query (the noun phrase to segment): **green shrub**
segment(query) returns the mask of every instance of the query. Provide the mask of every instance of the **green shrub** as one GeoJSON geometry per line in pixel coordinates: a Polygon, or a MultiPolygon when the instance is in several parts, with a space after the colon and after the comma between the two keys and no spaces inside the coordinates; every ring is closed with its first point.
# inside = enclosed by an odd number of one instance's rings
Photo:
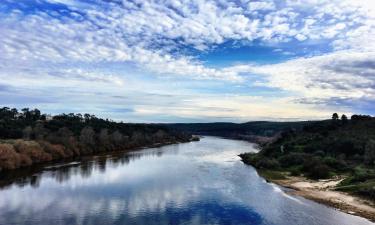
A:
{"type": "Polygon", "coordinates": [[[281,166],[284,167],[289,167],[298,165],[302,165],[307,157],[308,157],[308,154],[302,153],[289,153],[289,154],[281,156],[278,160],[279,160],[281,166]]]}
{"type": "Polygon", "coordinates": [[[347,184],[352,182],[347,182],[350,180],[344,180],[344,181],[340,183],[340,184],[336,189],[336,190],[354,193],[360,195],[365,196],[371,199],[375,200],[375,180],[369,180],[369,181],[352,184],[347,184]]]}
{"type": "Polygon", "coordinates": [[[280,167],[280,165],[278,161],[276,159],[272,158],[271,159],[267,158],[263,158],[261,159],[257,162],[257,166],[258,168],[271,169],[276,169],[280,167]]]}
{"type": "Polygon", "coordinates": [[[344,171],[348,170],[348,166],[346,162],[344,160],[338,159],[328,156],[323,159],[324,164],[325,164],[334,169],[338,171],[344,171]]]}
{"type": "Polygon", "coordinates": [[[320,150],[319,151],[315,151],[314,154],[315,156],[324,157],[325,156],[325,152],[320,150]]]}
{"type": "Polygon", "coordinates": [[[371,139],[366,143],[364,157],[364,162],[368,165],[375,165],[375,140],[371,139]]]}
{"type": "Polygon", "coordinates": [[[300,166],[296,166],[298,167],[294,167],[290,169],[289,169],[291,177],[292,176],[300,176],[302,172],[301,169],[303,168],[300,166]]]}
{"type": "Polygon", "coordinates": [[[249,164],[259,169],[275,169],[280,167],[280,165],[278,161],[274,158],[269,158],[259,154],[253,153],[245,153],[239,155],[242,159],[244,163],[249,164]]]}
{"type": "Polygon", "coordinates": [[[330,169],[327,165],[323,164],[319,164],[317,165],[316,165],[309,170],[307,175],[311,178],[316,179],[325,179],[330,177],[331,173],[330,174],[330,169]]]}
{"type": "Polygon", "coordinates": [[[281,180],[286,178],[283,173],[279,172],[280,171],[266,170],[259,170],[259,174],[267,180],[281,180]]]}
{"type": "Polygon", "coordinates": [[[254,153],[243,153],[239,155],[244,163],[247,164],[249,164],[255,166],[255,165],[257,161],[259,157],[260,159],[260,156],[258,154],[254,153]]]}
{"type": "Polygon", "coordinates": [[[323,179],[328,178],[330,177],[331,169],[330,167],[323,163],[321,158],[319,157],[312,157],[306,159],[303,165],[303,171],[305,171],[308,177],[312,178],[313,179],[323,179]]]}
{"type": "Polygon", "coordinates": [[[369,184],[363,186],[362,188],[361,186],[357,192],[358,194],[366,196],[374,200],[375,200],[375,182],[371,183],[367,183],[369,184]]]}

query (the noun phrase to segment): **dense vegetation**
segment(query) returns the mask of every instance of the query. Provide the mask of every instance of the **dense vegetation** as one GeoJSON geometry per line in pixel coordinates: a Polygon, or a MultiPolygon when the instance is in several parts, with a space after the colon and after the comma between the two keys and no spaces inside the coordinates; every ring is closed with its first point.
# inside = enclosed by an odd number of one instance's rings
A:
{"type": "Polygon", "coordinates": [[[233,139],[237,139],[250,141],[262,144],[274,139],[277,135],[283,131],[292,129],[296,130],[300,130],[306,125],[313,122],[308,121],[294,122],[279,122],[257,121],[252,121],[254,122],[238,123],[221,122],[213,123],[189,123],[167,124],[166,125],[172,128],[196,134],[217,136],[229,138],[233,139]]]}
{"type": "Polygon", "coordinates": [[[149,124],[131,124],[101,119],[89,114],[64,114],[53,116],[53,117],[43,114],[37,109],[30,110],[26,108],[20,111],[6,107],[0,109],[0,171],[6,169],[13,169],[38,163],[96,153],[120,150],[130,149],[158,144],[162,144],[188,141],[192,138],[190,134],[179,132],[161,125],[149,124]]]}
{"type": "Polygon", "coordinates": [[[357,115],[353,115],[350,120],[344,115],[339,120],[339,116],[335,113],[330,120],[316,122],[305,125],[301,131],[291,130],[282,133],[278,139],[272,143],[262,146],[262,150],[258,153],[246,153],[241,155],[244,162],[252,165],[257,168],[262,169],[288,171],[292,175],[304,175],[314,179],[327,178],[336,175],[341,175],[345,174],[349,177],[341,183],[337,189],[348,191],[364,195],[375,199],[375,119],[369,116],[357,115]]]}

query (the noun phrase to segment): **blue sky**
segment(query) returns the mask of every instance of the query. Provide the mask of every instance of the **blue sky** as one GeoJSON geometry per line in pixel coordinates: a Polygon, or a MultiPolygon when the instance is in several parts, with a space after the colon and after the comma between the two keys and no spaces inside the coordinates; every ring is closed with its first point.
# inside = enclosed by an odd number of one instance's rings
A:
{"type": "Polygon", "coordinates": [[[128,1],[122,0],[1,0],[0,8],[0,104],[4,106],[39,108],[43,111],[54,114],[64,112],[86,112],[109,118],[130,122],[192,122],[270,120],[298,120],[328,118],[333,112],[374,114],[375,86],[375,3],[371,1],[345,0],[256,0],[215,1],[201,0],[128,1]]]}

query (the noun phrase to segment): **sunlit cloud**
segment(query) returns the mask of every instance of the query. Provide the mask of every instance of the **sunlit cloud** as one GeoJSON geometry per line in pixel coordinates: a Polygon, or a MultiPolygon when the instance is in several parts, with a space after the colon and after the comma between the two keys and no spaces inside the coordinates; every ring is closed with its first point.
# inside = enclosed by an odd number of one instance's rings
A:
{"type": "Polygon", "coordinates": [[[30,105],[54,112],[69,111],[87,111],[118,119],[128,119],[136,121],[186,121],[198,119],[244,121],[252,119],[307,119],[322,118],[332,110],[354,113],[363,113],[362,108],[356,106],[353,102],[363,105],[375,101],[374,80],[375,3],[350,0],[319,1],[313,0],[205,1],[201,0],[187,1],[97,1],[43,0],[23,2],[12,0],[5,0],[0,7],[0,79],[0,104],[22,106],[30,105]],[[233,54],[219,52],[227,48],[243,50],[241,60],[234,60],[224,65],[216,60],[215,54],[233,54]],[[257,46],[273,48],[273,55],[265,56],[261,64],[257,60],[260,56],[257,46]],[[122,115],[116,110],[124,107],[132,109],[126,115],[122,115]],[[211,55],[202,61],[202,55],[211,55]],[[324,106],[326,110],[317,110],[324,106]],[[274,60],[275,53],[279,57],[274,60]]]}

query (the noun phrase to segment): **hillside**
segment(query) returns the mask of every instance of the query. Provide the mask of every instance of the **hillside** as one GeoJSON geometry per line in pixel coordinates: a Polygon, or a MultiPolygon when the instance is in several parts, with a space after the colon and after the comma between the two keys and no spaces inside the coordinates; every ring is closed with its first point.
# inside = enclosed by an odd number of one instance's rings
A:
{"type": "Polygon", "coordinates": [[[178,130],[196,134],[217,136],[235,139],[245,140],[260,143],[264,143],[274,139],[277,135],[284,131],[291,130],[297,131],[302,129],[306,124],[315,123],[311,121],[291,122],[280,122],[258,121],[253,121],[255,122],[239,123],[220,122],[214,123],[187,123],[165,124],[169,127],[178,130]]]}
{"type": "Polygon", "coordinates": [[[349,121],[344,115],[340,121],[336,113],[332,120],[326,120],[305,125],[301,131],[297,132],[293,131],[283,132],[279,138],[274,142],[264,146],[259,153],[246,153],[241,155],[244,162],[262,170],[283,171],[295,176],[304,176],[314,179],[329,178],[335,176],[340,176],[347,177],[335,189],[345,191],[375,199],[375,119],[369,116],[353,115],[349,121]]]}
{"type": "Polygon", "coordinates": [[[134,124],[111,121],[107,119],[102,119],[89,114],[65,114],[57,115],[52,117],[41,113],[38,109],[30,110],[26,108],[21,111],[5,107],[0,109],[0,170],[14,169],[42,162],[55,161],[85,155],[91,155],[96,153],[132,149],[142,147],[174,143],[179,142],[185,142],[191,140],[192,136],[185,132],[175,131],[167,127],[161,125],[147,124],[134,124]]]}

